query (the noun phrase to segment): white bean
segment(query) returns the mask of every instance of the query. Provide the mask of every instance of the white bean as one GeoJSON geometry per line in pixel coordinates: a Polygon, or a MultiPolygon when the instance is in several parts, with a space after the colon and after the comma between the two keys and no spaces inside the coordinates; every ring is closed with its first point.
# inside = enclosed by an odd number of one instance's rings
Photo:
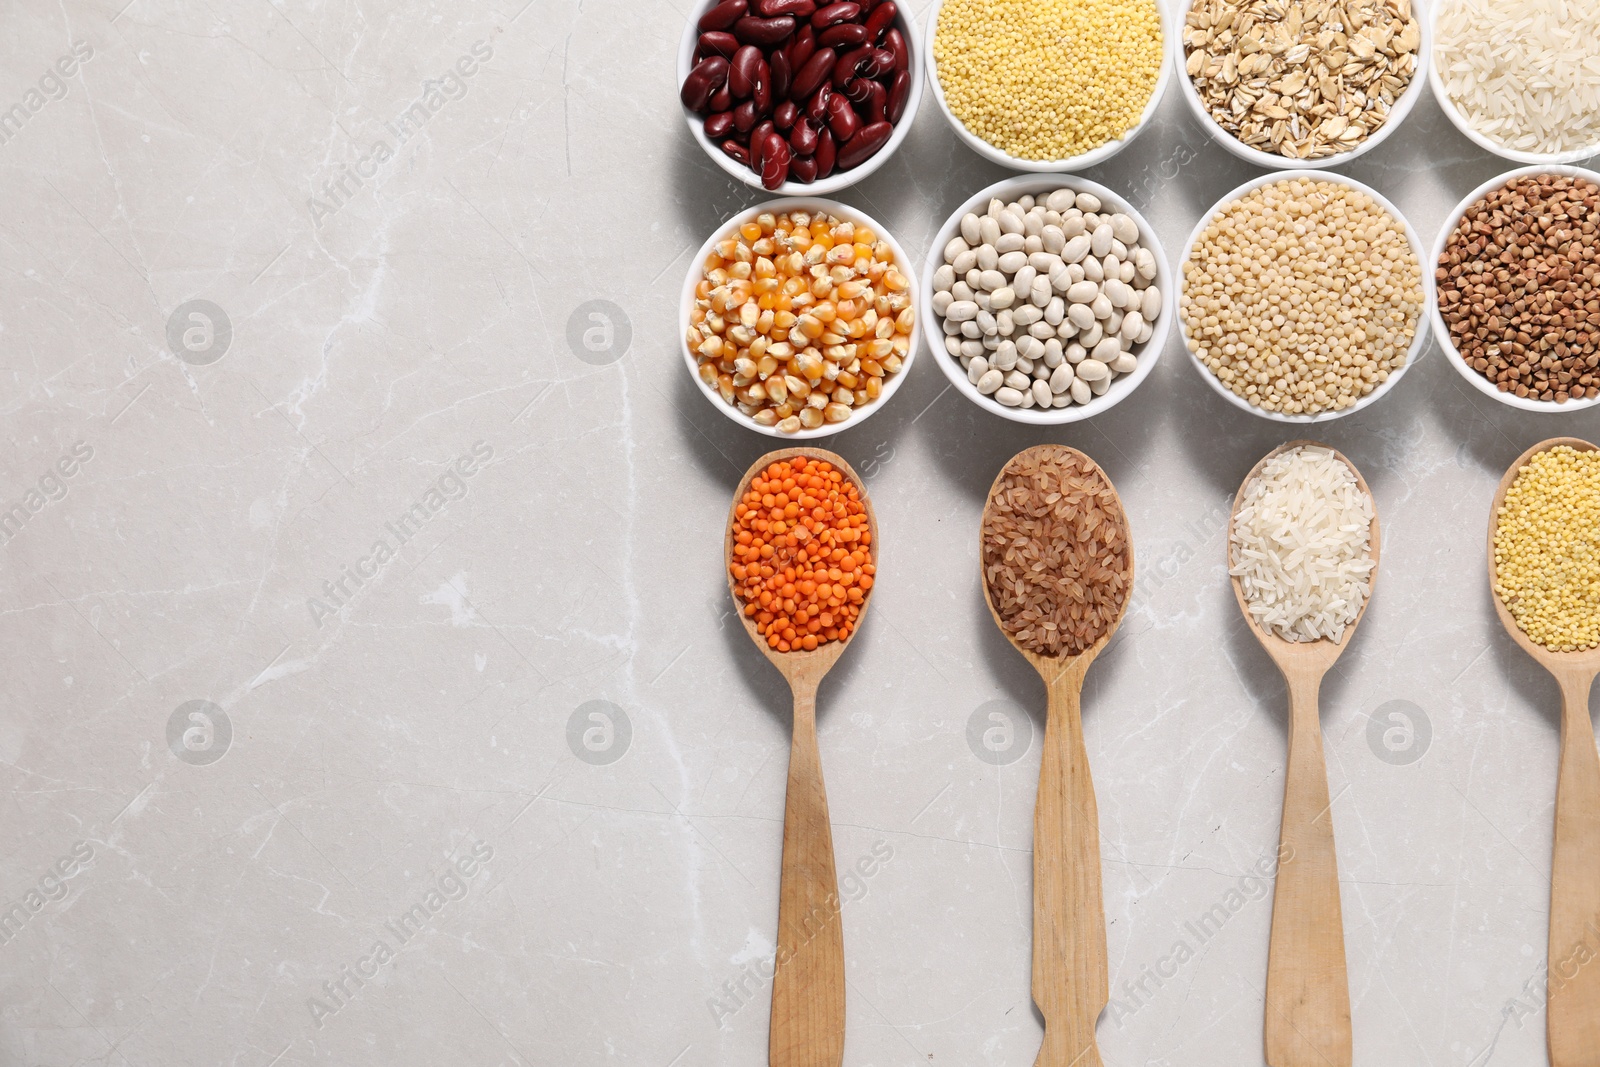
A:
{"type": "Polygon", "coordinates": [[[1101,295],[1099,286],[1091,281],[1085,280],[1073,284],[1066,292],[1066,298],[1074,304],[1089,304],[1101,295]]]}
{"type": "Polygon", "coordinates": [[[1022,394],[1013,388],[1002,386],[993,393],[994,397],[1000,404],[1010,407],[1020,406],[1022,402],[1022,394]]]}
{"type": "Polygon", "coordinates": [[[1149,322],[1153,322],[1159,317],[1162,307],[1162,294],[1159,288],[1155,286],[1150,286],[1143,291],[1140,310],[1143,318],[1149,322]]]}
{"type": "Polygon", "coordinates": [[[1022,220],[1014,210],[1007,208],[1001,211],[998,217],[998,224],[1002,233],[1015,233],[1019,234],[1024,232],[1024,225],[1022,220]]]}
{"type": "Polygon", "coordinates": [[[969,382],[976,385],[989,370],[989,364],[981,355],[967,361],[966,369],[969,382]]]}
{"type": "MultiPolygon", "coordinates": [[[[1094,325],[1096,319],[1088,303],[1074,303],[1068,309],[1068,317],[1072,323],[1080,329],[1087,329],[1094,325]]],[[[1079,283],[1083,284],[1093,284],[1091,283],[1079,283]]]]}
{"type": "MultiPolygon", "coordinates": [[[[1115,337],[1106,337],[1095,345],[1091,353],[1092,360],[1105,364],[1122,352],[1122,346],[1120,340],[1115,337]]],[[[1093,376],[1089,374],[1090,380],[1093,380],[1093,376]]]]}
{"type": "Polygon", "coordinates": [[[1053,395],[1051,387],[1046,381],[1036,380],[1032,384],[1032,393],[1036,404],[1042,407],[1049,407],[1053,402],[1053,395]]]}
{"type": "Polygon", "coordinates": [[[1059,368],[1064,362],[1064,350],[1060,340],[1053,337],[1045,341],[1045,348],[1042,360],[1043,365],[1051,369],[1059,368]]]}
{"type": "Polygon", "coordinates": [[[1021,234],[1011,233],[1004,233],[993,242],[997,252],[1001,254],[1022,250],[1026,240],[1021,234]]]}
{"type": "Polygon", "coordinates": [[[987,270],[996,269],[999,260],[999,256],[993,245],[987,243],[976,248],[977,265],[980,270],[987,270]]]}
{"type": "Polygon", "coordinates": [[[1135,310],[1126,314],[1118,331],[1119,335],[1125,342],[1132,343],[1143,329],[1144,320],[1141,314],[1135,310]]]}
{"type": "Polygon", "coordinates": [[[956,275],[964,275],[976,266],[977,260],[977,253],[973,250],[968,250],[957,256],[951,265],[956,275]]]}
{"type": "Polygon", "coordinates": [[[1088,383],[1081,378],[1074,378],[1069,388],[1070,395],[1073,401],[1079,404],[1087,404],[1092,398],[1092,392],[1088,383]]]}
{"type": "Polygon", "coordinates": [[[1110,222],[1114,237],[1125,245],[1132,246],[1139,238],[1139,231],[1137,225],[1131,217],[1122,213],[1116,213],[1111,216],[1110,222]]]}
{"type": "Polygon", "coordinates": [[[975,245],[981,242],[980,220],[978,215],[969,211],[962,219],[959,225],[960,233],[964,241],[970,246],[975,245]]]}
{"type": "Polygon", "coordinates": [[[944,258],[946,263],[953,263],[958,255],[968,250],[970,246],[965,240],[958,236],[952,238],[944,248],[944,258]]]}
{"type": "Polygon", "coordinates": [[[991,306],[998,309],[1011,307],[1015,299],[1015,291],[1007,285],[994,291],[990,296],[991,306]]]}
{"type": "Polygon", "coordinates": [[[1063,363],[1055,368],[1049,380],[1049,385],[1053,393],[1063,393],[1067,391],[1075,377],[1072,365],[1063,363]]]}
{"type": "Polygon", "coordinates": [[[1130,374],[1138,367],[1137,359],[1132,353],[1123,352],[1107,366],[1116,374],[1130,374]]]}
{"type": "Polygon", "coordinates": [[[1001,231],[998,223],[992,214],[980,218],[980,237],[983,243],[992,245],[999,238],[1001,231]]]}
{"type": "Polygon", "coordinates": [[[1094,195],[1086,192],[1081,192],[1076,195],[1075,204],[1080,211],[1087,213],[1098,212],[1101,207],[1101,200],[1094,195]]]}
{"type": "Polygon", "coordinates": [[[1092,382],[1105,378],[1110,372],[1106,364],[1099,359],[1091,357],[1084,360],[1075,366],[1075,373],[1076,377],[1085,381],[1092,382]]]}
{"type": "Polygon", "coordinates": [[[1051,192],[1045,202],[1048,209],[1054,211],[1064,213],[1072,207],[1076,196],[1072,190],[1063,188],[1051,192]]]}
{"type": "Polygon", "coordinates": [[[963,281],[958,281],[952,286],[951,293],[955,301],[971,300],[973,296],[973,290],[963,281]]]}
{"type": "Polygon", "coordinates": [[[1041,235],[1042,248],[1047,252],[1057,254],[1061,253],[1066,243],[1066,238],[1059,225],[1046,225],[1043,229],[1041,235]]]}
{"type": "Polygon", "coordinates": [[[957,336],[947,335],[945,338],[945,348],[950,355],[957,357],[961,357],[961,341],[957,336]]]}
{"type": "Polygon", "coordinates": [[[1009,387],[1014,389],[1021,390],[1029,387],[1029,379],[1028,374],[1019,369],[1015,369],[1005,375],[1004,384],[1009,387]]]}
{"type": "Polygon", "coordinates": [[[945,316],[952,321],[963,322],[974,319],[979,309],[978,305],[970,299],[959,299],[952,302],[945,312],[945,316]]]}
{"type": "Polygon", "coordinates": [[[944,316],[953,300],[952,294],[948,290],[935,292],[932,298],[932,308],[937,315],[944,316]]]}
{"type": "Polygon", "coordinates": [[[1005,374],[998,369],[991,368],[986,371],[975,384],[980,394],[991,395],[1003,385],[1005,374]]]}
{"type": "Polygon", "coordinates": [[[1068,263],[1076,263],[1081,261],[1089,254],[1092,244],[1092,240],[1089,236],[1080,233],[1067,241],[1060,253],[1062,260],[1068,263]]]}
{"type": "Polygon", "coordinates": [[[1013,274],[1028,261],[1026,254],[1020,251],[1012,251],[998,257],[998,268],[1008,274],[1013,274]]]}

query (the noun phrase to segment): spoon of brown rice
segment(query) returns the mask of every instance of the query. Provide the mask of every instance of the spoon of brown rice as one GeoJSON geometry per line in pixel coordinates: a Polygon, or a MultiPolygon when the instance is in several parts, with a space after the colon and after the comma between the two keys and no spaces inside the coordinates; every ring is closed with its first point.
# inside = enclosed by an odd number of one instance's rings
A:
{"type": "Polygon", "coordinates": [[[1046,1023],[1036,1067],[1102,1067],[1095,1039],[1095,1024],[1110,998],[1096,803],[1080,716],[1081,690],[1086,671],[1121,623],[1133,585],[1133,550],[1120,498],[1100,467],[1077,450],[1057,445],[1039,445],[1019,453],[1003,468],[993,484],[982,516],[981,573],[986,601],[1001,631],[1043,678],[1049,695],[1035,816],[1032,995],[1046,1023]]]}

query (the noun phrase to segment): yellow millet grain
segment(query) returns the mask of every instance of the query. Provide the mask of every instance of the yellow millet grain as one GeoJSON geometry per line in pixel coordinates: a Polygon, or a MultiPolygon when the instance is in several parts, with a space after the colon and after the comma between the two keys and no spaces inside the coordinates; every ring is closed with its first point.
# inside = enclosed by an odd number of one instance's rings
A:
{"type": "Polygon", "coordinates": [[[1554,651],[1586,650],[1600,645],[1600,452],[1578,451],[1564,444],[1534,455],[1519,471],[1498,512],[1494,537],[1495,591],[1522,630],[1534,642],[1554,651]]]}
{"type": "Polygon", "coordinates": [[[1422,270],[1402,223],[1363,191],[1329,181],[1285,179],[1254,190],[1220,208],[1195,242],[1183,266],[1179,308],[1189,350],[1234,394],[1265,410],[1290,414],[1309,414],[1351,407],[1403,366],[1420,323],[1424,300],[1422,270]]]}
{"type": "Polygon", "coordinates": [[[951,113],[976,137],[1022,160],[1060,160],[1081,155],[1124,135],[1137,124],[1156,86],[1164,56],[1160,14],[1155,0],[948,0],[940,11],[933,44],[938,80],[951,113]]]}

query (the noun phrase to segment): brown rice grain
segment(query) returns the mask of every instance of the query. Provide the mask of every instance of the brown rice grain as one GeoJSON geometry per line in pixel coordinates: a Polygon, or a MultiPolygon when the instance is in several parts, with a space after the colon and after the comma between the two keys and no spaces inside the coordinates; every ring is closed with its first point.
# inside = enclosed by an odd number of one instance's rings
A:
{"type": "Polygon", "coordinates": [[[1041,446],[1019,453],[1004,469],[981,530],[982,569],[989,596],[1003,629],[1025,649],[1045,656],[1075,656],[1092,646],[1118,622],[1131,589],[1132,557],[1126,519],[1113,488],[1098,467],[1082,453],[1060,446],[1041,446]]]}

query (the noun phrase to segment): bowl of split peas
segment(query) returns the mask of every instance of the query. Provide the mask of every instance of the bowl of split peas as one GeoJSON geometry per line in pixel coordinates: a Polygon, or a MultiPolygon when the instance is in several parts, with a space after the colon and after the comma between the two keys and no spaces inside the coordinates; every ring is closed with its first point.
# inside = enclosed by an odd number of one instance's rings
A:
{"type": "Polygon", "coordinates": [[[774,438],[796,441],[819,439],[857,426],[886,405],[908,376],[919,349],[923,314],[911,258],[884,225],[854,207],[819,197],[793,197],[767,201],[738,213],[719,226],[695,254],[685,279],[679,309],[680,346],[687,370],[700,393],[727,418],[744,427],[774,438]],[[804,285],[807,257],[818,247],[831,276],[804,285]],[[791,226],[787,255],[774,246],[774,224],[791,226]],[[730,251],[748,260],[748,270],[722,254],[730,251]],[[807,234],[799,235],[798,217],[806,217],[807,234]],[[818,218],[823,214],[835,221],[831,227],[818,218]],[[719,271],[715,283],[707,270],[719,271]]]}

